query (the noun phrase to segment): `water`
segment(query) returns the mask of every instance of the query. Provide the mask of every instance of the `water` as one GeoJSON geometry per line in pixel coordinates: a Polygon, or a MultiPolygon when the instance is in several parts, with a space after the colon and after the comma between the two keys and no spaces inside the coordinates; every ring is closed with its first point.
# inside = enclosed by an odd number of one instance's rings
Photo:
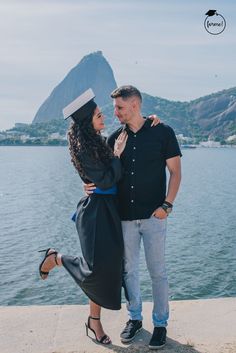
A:
{"type": "MultiPolygon", "coordinates": [[[[39,279],[38,267],[42,257],[36,250],[53,246],[63,253],[77,255],[80,251],[78,238],[74,224],[70,218],[82,193],[80,178],[74,170],[66,147],[0,147],[0,287],[0,305],[77,304],[87,303],[87,298],[64,269],[54,269],[46,282],[39,279]]],[[[173,213],[168,220],[168,233],[166,253],[171,299],[187,299],[236,296],[236,187],[236,149],[195,149],[193,150],[183,150],[182,167],[183,172],[182,185],[175,204],[173,213]]],[[[143,300],[151,300],[151,289],[149,276],[145,264],[143,251],[140,266],[143,300]]]]}

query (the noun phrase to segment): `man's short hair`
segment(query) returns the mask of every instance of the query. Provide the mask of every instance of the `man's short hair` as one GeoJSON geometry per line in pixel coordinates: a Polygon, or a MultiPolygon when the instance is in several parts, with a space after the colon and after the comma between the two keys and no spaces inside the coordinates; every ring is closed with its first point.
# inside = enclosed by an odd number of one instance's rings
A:
{"type": "Polygon", "coordinates": [[[135,87],[130,85],[126,85],[115,89],[111,94],[112,99],[113,98],[117,98],[120,97],[124,99],[125,100],[131,97],[137,97],[142,103],[142,97],[140,91],[135,87]]]}

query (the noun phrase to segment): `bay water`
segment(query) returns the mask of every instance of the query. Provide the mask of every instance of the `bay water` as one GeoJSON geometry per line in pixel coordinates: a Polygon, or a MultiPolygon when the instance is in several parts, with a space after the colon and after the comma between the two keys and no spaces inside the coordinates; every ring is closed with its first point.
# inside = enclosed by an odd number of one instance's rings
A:
{"type": "MultiPolygon", "coordinates": [[[[46,281],[41,280],[38,273],[38,266],[43,257],[37,251],[52,246],[64,254],[73,255],[81,254],[79,242],[74,223],[71,219],[79,199],[83,196],[82,182],[71,163],[67,147],[14,147],[0,146],[0,305],[80,304],[89,302],[86,297],[63,268],[53,270],[46,281]]],[[[182,183],[172,213],[168,219],[168,233],[166,247],[166,257],[170,289],[170,300],[236,296],[236,148],[197,148],[195,149],[183,149],[182,166],[182,183]]],[[[140,263],[140,273],[143,301],[152,301],[150,277],[146,268],[144,254],[142,249],[140,263]]]]}

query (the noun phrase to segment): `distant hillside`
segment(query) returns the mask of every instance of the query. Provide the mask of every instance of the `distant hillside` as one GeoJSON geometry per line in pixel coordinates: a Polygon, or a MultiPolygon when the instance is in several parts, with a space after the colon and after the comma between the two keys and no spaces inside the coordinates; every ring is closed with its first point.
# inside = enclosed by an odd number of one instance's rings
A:
{"type": "Polygon", "coordinates": [[[187,112],[188,120],[192,119],[198,128],[201,133],[206,136],[211,135],[209,136],[227,137],[236,133],[236,87],[229,89],[225,90],[203,97],[202,97],[190,102],[187,112]]]}
{"type": "MultiPolygon", "coordinates": [[[[187,136],[198,138],[205,138],[210,137],[214,139],[224,139],[231,135],[236,134],[236,87],[225,90],[188,102],[172,101],[158,97],[154,97],[143,92],[143,105],[142,110],[144,115],[154,113],[160,116],[163,121],[172,126],[177,134],[181,133],[187,136]]],[[[62,119],[62,109],[70,102],[85,90],[91,86],[96,95],[96,101],[100,106],[107,117],[106,124],[110,132],[120,125],[117,120],[113,115],[113,108],[110,96],[111,91],[117,86],[112,69],[100,50],[84,57],[77,66],[72,69],[61,83],[53,90],[51,94],[40,107],[33,121],[33,124],[46,122],[62,119]]]]}
{"type": "Polygon", "coordinates": [[[226,90],[206,96],[197,99],[189,102],[178,102],[165,100],[157,97],[152,97],[144,94],[143,112],[146,114],[150,112],[158,113],[163,120],[175,128],[176,133],[182,133],[187,136],[194,137],[198,136],[216,138],[216,137],[225,138],[236,133],[236,88],[233,88],[226,90]]]}

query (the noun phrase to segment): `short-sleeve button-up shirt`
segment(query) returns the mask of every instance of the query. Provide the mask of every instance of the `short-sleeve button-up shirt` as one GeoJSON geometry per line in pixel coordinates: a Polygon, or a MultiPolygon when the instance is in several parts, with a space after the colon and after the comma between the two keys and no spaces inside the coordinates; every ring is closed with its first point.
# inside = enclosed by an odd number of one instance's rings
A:
{"type": "Polygon", "coordinates": [[[108,143],[113,149],[116,137],[125,129],[128,134],[128,138],[125,149],[121,156],[121,162],[124,169],[123,177],[118,183],[118,194],[120,215],[122,220],[127,220],[144,219],[149,218],[155,209],[162,205],[165,199],[166,193],[166,160],[173,157],[181,156],[181,152],[174,132],[172,128],[161,123],[154,127],[151,127],[152,120],[146,119],[141,129],[134,133],[130,130],[128,126],[124,126],[115,131],[108,139],[108,143]]]}

